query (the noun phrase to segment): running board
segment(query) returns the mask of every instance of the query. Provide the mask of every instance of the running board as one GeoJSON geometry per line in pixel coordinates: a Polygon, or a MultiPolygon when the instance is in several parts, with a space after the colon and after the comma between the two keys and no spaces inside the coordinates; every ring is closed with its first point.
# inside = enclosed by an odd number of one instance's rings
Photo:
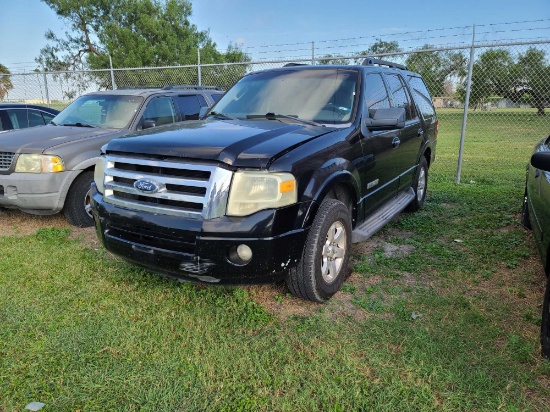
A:
{"type": "Polygon", "coordinates": [[[413,188],[409,188],[408,190],[400,193],[386,203],[377,211],[361,224],[355,228],[352,234],[352,242],[355,243],[365,241],[373,235],[394,217],[404,209],[414,199],[415,195],[413,188]]]}

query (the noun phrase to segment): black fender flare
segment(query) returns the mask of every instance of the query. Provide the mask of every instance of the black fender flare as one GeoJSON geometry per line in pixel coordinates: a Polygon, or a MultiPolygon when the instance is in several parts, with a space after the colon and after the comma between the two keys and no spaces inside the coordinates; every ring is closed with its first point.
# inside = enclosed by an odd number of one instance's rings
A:
{"type": "Polygon", "coordinates": [[[335,171],[325,178],[321,184],[315,187],[315,182],[317,175],[313,176],[308,187],[312,186],[312,198],[310,202],[307,202],[307,209],[303,215],[302,227],[307,227],[311,225],[313,220],[322,201],[337,184],[344,184],[350,187],[352,193],[354,205],[354,210],[357,201],[360,197],[360,185],[359,183],[350,170],[344,170],[335,171]]]}

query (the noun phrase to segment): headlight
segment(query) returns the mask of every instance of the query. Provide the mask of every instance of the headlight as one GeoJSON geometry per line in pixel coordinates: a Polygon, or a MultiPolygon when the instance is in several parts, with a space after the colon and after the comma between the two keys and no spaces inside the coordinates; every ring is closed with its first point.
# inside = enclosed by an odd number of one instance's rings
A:
{"type": "Polygon", "coordinates": [[[20,154],[16,163],[15,172],[26,173],[55,173],[65,171],[63,161],[59,156],[32,154],[20,154]]]}
{"type": "Polygon", "coordinates": [[[96,185],[98,192],[102,194],[104,193],[104,179],[105,163],[105,159],[104,157],[100,157],[96,163],[94,173],[94,181],[96,185]]]}
{"type": "Polygon", "coordinates": [[[296,181],[293,175],[289,173],[279,173],[257,172],[241,171],[234,174],[230,191],[227,209],[227,215],[232,216],[242,216],[249,215],[263,209],[277,208],[293,204],[297,202],[297,188],[296,181]]]}

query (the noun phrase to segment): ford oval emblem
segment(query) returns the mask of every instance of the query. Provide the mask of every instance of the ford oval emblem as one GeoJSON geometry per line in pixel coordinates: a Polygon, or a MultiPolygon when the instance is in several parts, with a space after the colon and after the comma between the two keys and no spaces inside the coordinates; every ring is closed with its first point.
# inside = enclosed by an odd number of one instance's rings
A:
{"type": "Polygon", "coordinates": [[[155,193],[159,191],[161,187],[160,184],[152,180],[148,179],[140,179],[136,181],[135,181],[133,185],[136,189],[142,192],[147,193],[155,193]]]}

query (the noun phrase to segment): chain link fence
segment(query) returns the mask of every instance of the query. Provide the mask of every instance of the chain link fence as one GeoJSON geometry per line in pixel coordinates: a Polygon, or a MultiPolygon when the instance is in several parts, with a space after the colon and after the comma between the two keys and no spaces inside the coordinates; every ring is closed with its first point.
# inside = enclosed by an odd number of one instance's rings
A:
{"type": "MultiPolygon", "coordinates": [[[[290,62],[312,64],[359,64],[367,57],[381,57],[403,65],[422,74],[432,95],[436,109],[463,109],[465,101],[466,78],[468,73],[470,47],[463,46],[458,48],[438,48],[364,56],[337,56],[237,63],[180,66],[174,67],[140,68],[89,71],[19,73],[8,75],[0,75],[0,91],[5,88],[3,102],[21,102],[63,107],[80,95],[88,92],[117,88],[162,87],[172,85],[211,85],[227,89],[244,74],[258,70],[280,67],[290,62]]],[[[523,109],[536,108],[539,115],[545,114],[550,103],[550,40],[527,43],[508,43],[485,45],[475,45],[471,90],[469,105],[473,112],[492,111],[502,109],[523,109]]]]}
{"type": "MultiPolygon", "coordinates": [[[[472,45],[427,48],[402,52],[369,55],[404,65],[422,75],[431,93],[442,124],[451,125],[458,130],[467,121],[468,131],[491,127],[496,136],[514,137],[518,124],[524,125],[526,133],[542,137],[550,132],[550,39],[533,41],[482,44],[472,41],[472,45]],[[464,112],[465,105],[470,106],[465,117],[464,112]],[[466,101],[468,87],[471,91],[466,101]]],[[[323,64],[360,64],[367,55],[315,57],[313,51],[310,59],[300,55],[298,59],[266,60],[254,62],[181,66],[177,67],[139,68],[90,71],[45,73],[39,72],[0,75],[0,96],[4,94],[3,101],[42,104],[61,109],[81,94],[94,91],[116,88],[162,87],[170,85],[210,85],[227,89],[243,75],[253,71],[281,67],[288,63],[323,64]],[[8,93],[1,93],[3,88],[8,93]]]]}

